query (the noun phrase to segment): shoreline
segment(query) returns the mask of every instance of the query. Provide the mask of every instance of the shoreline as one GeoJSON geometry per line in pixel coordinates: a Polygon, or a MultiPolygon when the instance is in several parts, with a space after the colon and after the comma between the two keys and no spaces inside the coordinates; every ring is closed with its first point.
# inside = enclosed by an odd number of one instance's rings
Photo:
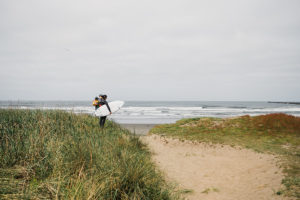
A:
{"type": "Polygon", "coordinates": [[[127,129],[133,133],[135,133],[137,135],[143,136],[147,135],[150,130],[151,129],[155,126],[160,124],[123,124],[119,123],[119,125],[123,128],[127,129]]]}

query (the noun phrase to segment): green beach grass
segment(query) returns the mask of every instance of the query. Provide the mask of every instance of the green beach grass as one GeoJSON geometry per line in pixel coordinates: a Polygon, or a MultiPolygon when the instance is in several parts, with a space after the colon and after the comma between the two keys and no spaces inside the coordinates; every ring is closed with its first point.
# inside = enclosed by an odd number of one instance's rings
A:
{"type": "Polygon", "coordinates": [[[224,144],[234,146],[238,146],[252,149],[259,152],[275,154],[281,158],[281,166],[284,169],[285,177],[282,181],[286,188],[284,191],[274,191],[279,195],[293,196],[300,199],[300,118],[284,114],[269,114],[254,117],[246,116],[225,119],[217,118],[203,118],[183,119],[178,121],[174,124],[169,124],[159,125],[150,130],[150,134],[156,134],[174,137],[183,140],[189,140],[201,142],[224,144]]]}
{"type": "Polygon", "coordinates": [[[136,137],[127,130],[108,120],[105,129],[100,131],[97,118],[87,115],[78,115],[61,111],[20,110],[0,109],[0,199],[172,199],[176,198],[164,180],[161,174],[156,170],[146,146],[136,137]]]}

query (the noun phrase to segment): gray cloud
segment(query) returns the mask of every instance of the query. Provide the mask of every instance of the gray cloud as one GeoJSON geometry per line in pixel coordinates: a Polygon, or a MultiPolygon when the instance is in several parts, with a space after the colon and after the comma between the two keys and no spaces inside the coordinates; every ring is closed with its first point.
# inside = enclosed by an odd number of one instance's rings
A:
{"type": "Polygon", "coordinates": [[[136,0],[122,1],[42,1],[34,0],[28,1],[2,0],[0,4],[0,99],[88,99],[101,92],[106,92],[114,99],[162,100],[300,100],[300,58],[300,15],[298,11],[300,4],[298,0],[278,1],[264,0],[220,1],[140,1],[136,0]]]}

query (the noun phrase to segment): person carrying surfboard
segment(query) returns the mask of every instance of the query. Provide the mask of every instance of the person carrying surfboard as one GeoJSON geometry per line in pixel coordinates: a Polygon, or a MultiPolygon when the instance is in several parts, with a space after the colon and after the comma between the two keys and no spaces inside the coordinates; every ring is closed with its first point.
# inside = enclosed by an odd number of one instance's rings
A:
{"type": "MultiPolygon", "coordinates": [[[[98,108],[102,106],[105,105],[106,105],[110,113],[111,114],[112,114],[111,110],[106,100],[107,99],[107,95],[101,95],[100,93],[99,98],[100,96],[100,101],[98,102],[98,106],[99,106],[98,108]]],[[[99,122],[100,127],[103,128],[105,123],[106,119],[107,116],[101,116],[99,122]]]]}

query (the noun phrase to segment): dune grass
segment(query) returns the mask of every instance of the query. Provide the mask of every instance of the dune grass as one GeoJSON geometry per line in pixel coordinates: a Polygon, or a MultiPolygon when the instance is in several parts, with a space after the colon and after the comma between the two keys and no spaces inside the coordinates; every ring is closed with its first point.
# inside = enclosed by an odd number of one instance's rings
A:
{"type": "Polygon", "coordinates": [[[0,109],[0,199],[174,199],[175,197],[161,175],[155,168],[150,158],[150,154],[145,145],[141,143],[139,139],[115,123],[107,121],[105,130],[100,131],[97,118],[87,115],[77,115],[60,111],[20,110],[0,109]]]}
{"type": "Polygon", "coordinates": [[[173,124],[159,125],[150,130],[150,133],[175,137],[184,140],[190,140],[204,142],[225,144],[233,146],[239,146],[252,149],[259,152],[270,153],[279,155],[282,160],[282,167],[284,168],[285,178],[281,181],[286,187],[286,189],[282,191],[276,191],[278,195],[284,194],[288,196],[293,196],[300,199],[300,118],[284,114],[277,113],[252,117],[246,116],[225,119],[217,118],[197,118],[180,120],[173,124]]]}

